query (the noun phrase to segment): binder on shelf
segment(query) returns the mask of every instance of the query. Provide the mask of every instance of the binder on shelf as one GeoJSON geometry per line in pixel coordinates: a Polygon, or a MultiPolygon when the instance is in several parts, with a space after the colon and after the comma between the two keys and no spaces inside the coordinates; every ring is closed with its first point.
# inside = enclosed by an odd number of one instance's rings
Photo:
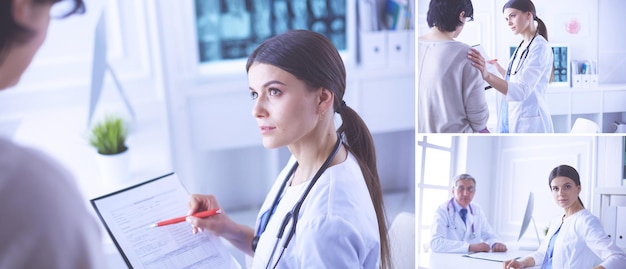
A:
{"type": "Polygon", "coordinates": [[[407,0],[387,0],[386,5],[386,12],[387,26],[389,30],[403,30],[410,29],[411,25],[411,19],[412,15],[409,6],[410,6],[407,0]]]}
{"type": "Polygon", "coordinates": [[[387,57],[387,31],[374,31],[370,32],[360,32],[360,64],[365,67],[381,67],[386,65],[387,57]]]}
{"type": "Polygon", "coordinates": [[[378,1],[374,0],[361,0],[358,2],[359,22],[361,31],[366,32],[376,31],[380,30],[379,19],[376,5],[378,1]]]}
{"type": "Polygon", "coordinates": [[[572,82],[571,87],[576,88],[581,88],[583,80],[580,68],[579,62],[575,60],[571,60],[571,64],[572,82]]]}
{"type": "Polygon", "coordinates": [[[571,87],[576,88],[587,88],[596,87],[598,84],[598,77],[596,65],[596,61],[581,61],[573,60],[572,62],[571,60],[572,80],[571,87]]]}
{"type": "Polygon", "coordinates": [[[409,50],[410,42],[409,37],[411,36],[409,31],[405,30],[398,31],[389,31],[387,34],[387,57],[388,65],[393,66],[401,66],[406,65],[410,62],[409,55],[409,50]]]}

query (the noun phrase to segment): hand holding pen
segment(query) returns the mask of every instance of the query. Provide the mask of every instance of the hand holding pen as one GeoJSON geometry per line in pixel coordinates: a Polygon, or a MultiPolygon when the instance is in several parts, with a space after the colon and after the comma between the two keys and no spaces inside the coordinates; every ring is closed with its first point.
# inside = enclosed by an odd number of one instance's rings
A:
{"type": "MultiPolygon", "coordinates": [[[[188,216],[180,216],[182,217],[178,217],[158,222],[150,225],[149,227],[160,227],[172,224],[181,223],[179,222],[184,222],[188,216]]],[[[199,218],[205,218],[216,215],[221,213],[221,209],[217,208],[213,208],[215,209],[211,209],[204,211],[199,212],[189,215],[199,218]]]]}

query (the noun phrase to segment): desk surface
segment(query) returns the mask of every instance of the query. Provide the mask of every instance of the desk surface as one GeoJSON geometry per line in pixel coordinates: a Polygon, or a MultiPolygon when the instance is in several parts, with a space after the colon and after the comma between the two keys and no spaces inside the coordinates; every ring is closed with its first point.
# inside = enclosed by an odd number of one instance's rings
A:
{"type": "MultiPolygon", "coordinates": [[[[462,256],[468,253],[430,253],[429,258],[429,269],[441,269],[462,268],[473,269],[471,268],[492,269],[502,269],[503,267],[502,262],[484,260],[480,259],[464,257],[462,256]]],[[[510,250],[506,253],[514,257],[525,257],[532,253],[531,251],[517,250],[510,250]]],[[[531,267],[532,268],[540,268],[539,266],[531,267]]]]}

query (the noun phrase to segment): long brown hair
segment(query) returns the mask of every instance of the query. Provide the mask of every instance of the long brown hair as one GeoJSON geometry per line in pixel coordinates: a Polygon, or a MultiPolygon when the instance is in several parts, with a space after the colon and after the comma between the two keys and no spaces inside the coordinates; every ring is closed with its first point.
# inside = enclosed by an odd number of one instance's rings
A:
{"type": "Polygon", "coordinates": [[[519,10],[523,12],[528,12],[532,13],[534,21],[537,21],[538,25],[538,34],[544,37],[548,42],[548,37],[547,28],[544,22],[537,15],[535,6],[531,0],[510,0],[505,3],[502,9],[503,13],[506,8],[511,8],[519,10]]]}
{"type": "MultiPolygon", "coordinates": [[[[581,186],[580,177],[576,169],[568,165],[559,165],[552,170],[549,176],[549,186],[551,189],[551,181],[555,178],[561,176],[569,178],[573,180],[576,186],[581,186]]],[[[578,196],[578,200],[582,207],[584,208],[584,204],[583,204],[581,199],[578,196]]]]}
{"type": "Polygon", "coordinates": [[[377,170],[375,149],[373,139],[365,123],[359,115],[343,101],[346,85],[346,71],[342,58],[332,43],[323,35],[312,31],[304,30],[292,30],[264,41],[249,55],[246,67],[247,72],[254,62],[270,64],[285,70],[304,82],[312,89],[325,88],[333,92],[335,96],[333,107],[334,111],[340,114],[343,123],[337,130],[344,138],[347,148],[356,158],[364,177],[377,216],[381,249],[381,268],[391,268],[391,263],[386,221],[382,196],[382,191],[377,170]]]}
{"type": "MultiPolygon", "coordinates": [[[[511,8],[519,10],[523,12],[530,12],[533,16],[533,20],[537,22],[537,31],[539,35],[543,36],[546,41],[548,41],[548,35],[547,28],[544,22],[537,15],[535,6],[531,0],[510,0],[505,3],[502,9],[503,13],[506,8],[511,8]]],[[[548,81],[553,82],[554,80],[554,66],[552,66],[551,71],[550,80],[548,81]]]]}

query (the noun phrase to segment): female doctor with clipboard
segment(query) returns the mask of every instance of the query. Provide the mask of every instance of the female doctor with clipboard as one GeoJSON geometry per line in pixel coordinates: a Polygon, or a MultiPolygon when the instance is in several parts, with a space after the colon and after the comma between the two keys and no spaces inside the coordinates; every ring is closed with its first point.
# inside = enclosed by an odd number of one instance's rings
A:
{"type": "Polygon", "coordinates": [[[495,61],[490,61],[489,64],[494,64],[505,80],[487,71],[485,60],[476,49],[471,49],[468,55],[473,64],[481,73],[484,80],[504,96],[500,106],[498,129],[499,133],[550,133],[554,132],[552,121],[545,99],[546,90],[552,76],[553,54],[547,40],[547,29],[542,20],[537,17],[535,7],[531,0],[509,0],[503,7],[503,13],[513,34],[520,34],[523,38],[510,60],[506,70],[495,61]]]}
{"type": "MultiPolygon", "coordinates": [[[[249,89],[253,102],[252,116],[257,120],[264,147],[273,149],[286,145],[293,156],[279,175],[261,207],[255,228],[236,223],[224,213],[204,219],[189,216],[194,232],[206,230],[223,237],[253,259],[247,264],[252,268],[390,268],[389,252],[381,189],[377,171],[374,145],[370,132],[360,116],[343,101],[346,84],[346,71],[341,57],[331,42],[321,34],[305,30],[294,30],[271,38],[262,43],[249,57],[246,67],[248,74],[249,89]],[[340,115],[342,124],[339,129],[335,128],[335,112],[340,115]]],[[[190,214],[219,206],[216,197],[208,195],[192,195],[189,202],[190,214]]]]}

